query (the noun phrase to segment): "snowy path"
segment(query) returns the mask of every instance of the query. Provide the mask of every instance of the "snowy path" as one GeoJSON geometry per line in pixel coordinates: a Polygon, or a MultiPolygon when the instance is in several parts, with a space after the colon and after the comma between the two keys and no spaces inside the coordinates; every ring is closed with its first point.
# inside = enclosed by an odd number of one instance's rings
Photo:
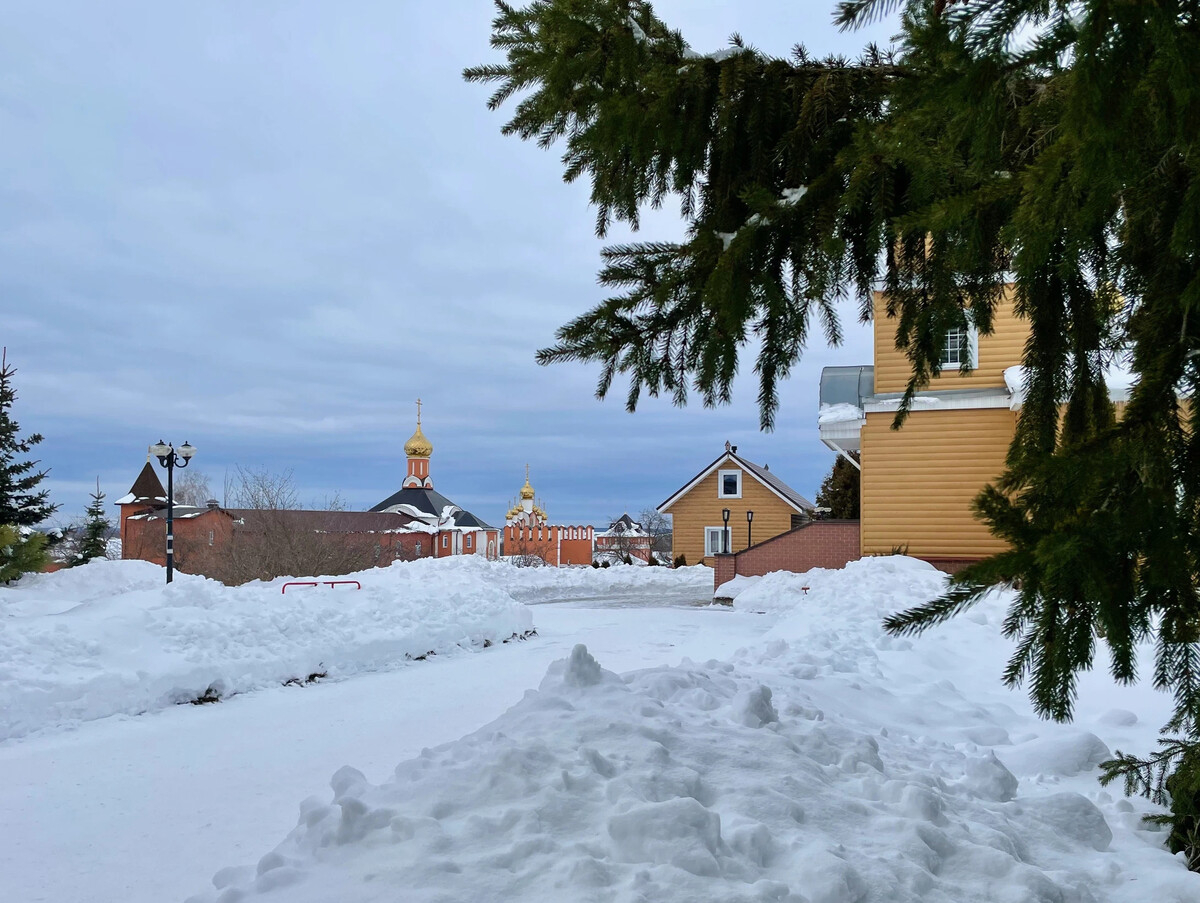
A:
{"type": "MultiPolygon", "coordinates": [[[[443,656],[390,673],[366,675],[311,687],[263,690],[204,707],[180,706],[151,716],[107,718],[69,731],[0,744],[0,872],[6,901],[161,903],[181,899],[208,885],[216,866],[255,860],[295,826],[298,799],[326,791],[331,773],[349,762],[375,781],[386,779],[395,765],[428,747],[455,740],[498,716],[541,680],[550,662],[565,657],[575,643],[584,642],[608,667],[620,671],[653,665],[725,657],[760,636],[770,625],[766,619],[725,610],[678,607],[657,609],[593,609],[541,604],[533,610],[539,638],[477,652],[443,656]]],[[[633,595],[607,604],[637,603],[633,595]]]]}

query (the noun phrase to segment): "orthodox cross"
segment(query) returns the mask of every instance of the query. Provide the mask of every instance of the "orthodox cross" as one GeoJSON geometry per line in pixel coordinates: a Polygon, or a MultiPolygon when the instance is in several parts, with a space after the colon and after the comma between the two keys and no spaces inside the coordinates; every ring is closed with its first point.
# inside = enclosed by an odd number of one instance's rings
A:
{"type": "Polygon", "coordinates": [[[416,402],[418,410],[418,427],[421,423],[421,408],[422,402],[419,397],[416,402]]]}

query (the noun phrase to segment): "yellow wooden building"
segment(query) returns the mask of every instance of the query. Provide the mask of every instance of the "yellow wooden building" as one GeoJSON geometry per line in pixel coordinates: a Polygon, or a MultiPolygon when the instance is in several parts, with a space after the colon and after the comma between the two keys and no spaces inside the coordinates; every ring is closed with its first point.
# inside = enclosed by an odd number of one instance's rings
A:
{"type": "Polygon", "coordinates": [[[673,556],[684,556],[688,565],[703,563],[712,567],[715,555],[725,552],[736,553],[808,522],[815,509],[811,503],[781,480],[765,466],[753,463],[738,454],[737,447],[725,442],[725,452],[659,506],[658,512],[672,515],[673,556]]]}
{"type": "MultiPolygon", "coordinates": [[[[1010,293],[996,308],[991,335],[979,336],[972,330],[951,330],[946,337],[942,354],[943,371],[917,397],[901,430],[890,428],[911,372],[910,360],[895,345],[897,320],[887,318],[885,297],[878,293],[875,300],[873,366],[824,368],[821,380],[820,439],[836,452],[858,451],[861,456],[861,552],[864,556],[902,549],[949,571],[1005,548],[972,513],[971,502],[983,487],[1001,474],[1022,401],[1021,357],[1029,334],[1029,324],[1016,316],[1010,293]],[[967,375],[959,371],[964,357],[972,368],[967,375]]],[[[1115,400],[1121,401],[1126,387],[1109,384],[1115,400]]]]}

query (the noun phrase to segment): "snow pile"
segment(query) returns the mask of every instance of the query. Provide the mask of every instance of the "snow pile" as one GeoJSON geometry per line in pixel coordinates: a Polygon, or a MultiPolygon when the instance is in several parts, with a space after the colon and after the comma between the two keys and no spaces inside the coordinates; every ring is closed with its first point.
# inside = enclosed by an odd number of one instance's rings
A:
{"type": "Polygon", "coordinates": [[[818,426],[826,426],[839,423],[856,422],[862,420],[865,416],[862,409],[854,405],[846,403],[831,404],[823,403],[819,407],[818,426]]]}
{"type": "Polygon", "coordinates": [[[677,568],[616,565],[605,568],[579,567],[557,568],[519,568],[502,561],[496,564],[493,579],[519,601],[531,603],[553,601],[586,600],[634,594],[659,593],[672,596],[689,595],[698,600],[711,597],[713,569],[700,565],[677,568]]]}
{"type": "Polygon", "coordinates": [[[233,587],[181,573],[170,586],[163,585],[163,569],[141,561],[102,561],[20,581],[14,588],[0,588],[0,740],[61,723],[145,712],[210,695],[225,696],[319,673],[333,677],[391,667],[427,652],[496,643],[532,628],[531,614],[490,577],[497,566],[470,557],[417,561],[350,575],[362,583],[361,591],[347,586],[292,587],[282,594],[284,580],[233,587]]]}
{"type": "MultiPolygon", "coordinates": [[[[877,615],[904,592],[903,607],[924,601],[943,579],[910,559],[870,559],[841,574],[810,572],[810,593],[784,605],[785,592],[767,576],[738,595],[767,598],[783,616],[767,639],[727,661],[659,667],[617,676],[580,646],[550,667],[539,687],[488,727],[399,764],[392,779],[375,785],[349,765],[332,775],[332,797],[306,799],[293,833],[254,865],[222,869],[194,903],[271,899],[296,903],[463,900],[789,901],[793,903],[960,901],[1123,903],[1200,900],[1200,879],[1162,849],[1162,835],[1143,830],[1135,804],[1098,790],[1093,764],[1110,749],[1104,740],[1079,727],[1045,724],[1033,717],[1021,696],[999,689],[997,678],[1005,649],[997,639],[1006,599],[998,593],[932,636],[897,641],[882,634],[877,615]]],[[[1099,720],[1118,742],[1146,742],[1146,731],[1134,738],[1129,713],[1109,711],[1099,720]]]]}
{"type": "MultiPolygon", "coordinates": [[[[1137,375],[1130,370],[1127,363],[1113,362],[1105,368],[1103,376],[1110,400],[1114,402],[1127,402],[1138,379],[1137,375]]],[[[1010,409],[1020,410],[1025,400],[1028,374],[1025,366],[1013,366],[1005,369],[1004,376],[1006,387],[1010,397],[1010,409]]]]}
{"type": "Polygon", "coordinates": [[[886,615],[941,594],[946,584],[947,575],[921,560],[904,556],[880,556],[851,561],[842,569],[815,568],[803,573],[777,571],[758,578],[739,577],[722,586],[719,591],[731,588],[734,607],[741,610],[780,615],[796,611],[805,622],[816,616],[835,627],[841,618],[869,616],[877,623],[886,615]],[[864,605],[869,605],[871,610],[864,612],[864,605]]]}

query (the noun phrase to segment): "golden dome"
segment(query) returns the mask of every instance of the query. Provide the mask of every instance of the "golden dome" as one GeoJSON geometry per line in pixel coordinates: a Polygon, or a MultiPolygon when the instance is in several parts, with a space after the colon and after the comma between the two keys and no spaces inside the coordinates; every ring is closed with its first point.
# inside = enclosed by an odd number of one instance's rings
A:
{"type": "Polygon", "coordinates": [[[418,422],[416,430],[410,439],[405,443],[404,448],[407,456],[412,457],[422,457],[427,458],[431,456],[433,449],[432,444],[422,432],[420,422],[418,422]]]}
{"type": "Polygon", "coordinates": [[[532,500],[535,495],[535,490],[531,485],[529,479],[529,465],[526,463],[526,477],[524,485],[521,489],[519,494],[521,500],[532,500]]]}

